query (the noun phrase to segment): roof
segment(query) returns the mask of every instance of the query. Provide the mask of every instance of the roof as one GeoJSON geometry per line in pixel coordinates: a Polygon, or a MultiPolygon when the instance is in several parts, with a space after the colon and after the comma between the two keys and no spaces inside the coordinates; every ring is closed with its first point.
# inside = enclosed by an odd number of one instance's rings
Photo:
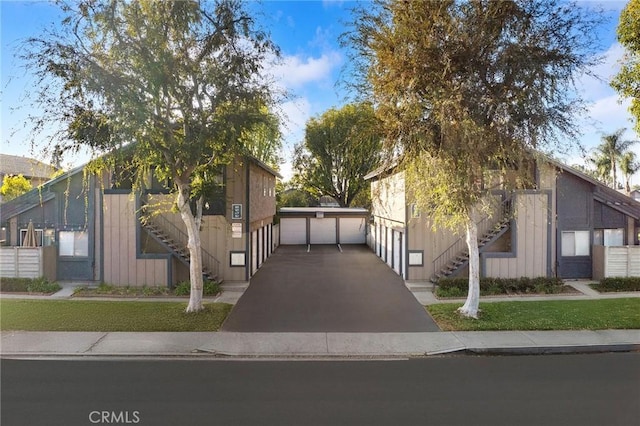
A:
{"type": "Polygon", "coordinates": [[[370,213],[367,209],[361,208],[352,208],[330,207],[283,207],[279,209],[280,216],[313,216],[319,213],[325,213],[333,215],[342,215],[347,216],[351,215],[356,216],[366,216],[370,213]]]}
{"type": "Polygon", "coordinates": [[[0,174],[5,175],[23,175],[24,177],[49,179],[57,170],[55,167],[32,158],[4,154],[0,154],[0,174]]]}
{"type": "MultiPolygon", "coordinates": [[[[536,152],[536,157],[553,165],[562,171],[573,175],[594,185],[594,199],[637,220],[640,220],[640,202],[631,197],[621,193],[597,180],[592,177],[573,168],[540,152],[536,152]]],[[[387,172],[394,173],[397,163],[384,165],[371,172],[364,177],[365,180],[373,179],[387,172]]]]}
{"type": "Polygon", "coordinates": [[[251,161],[259,167],[271,174],[281,179],[282,179],[282,176],[275,170],[260,160],[250,154],[245,154],[251,161]]]}
{"type": "Polygon", "coordinates": [[[12,200],[5,202],[0,205],[0,220],[4,222],[9,219],[46,202],[54,198],[55,194],[50,191],[51,186],[78,173],[83,170],[84,166],[79,166],[53,179],[48,181],[36,188],[12,200]]]}
{"type": "Polygon", "coordinates": [[[396,160],[391,163],[385,164],[384,164],[375,169],[364,176],[364,180],[369,180],[377,177],[385,173],[387,173],[391,174],[398,165],[399,165],[398,160],[396,160]]]}
{"type": "Polygon", "coordinates": [[[637,220],[640,220],[640,202],[607,186],[601,182],[582,172],[576,169],[547,156],[542,156],[543,160],[552,164],[562,171],[573,175],[594,185],[594,199],[637,220]]]}

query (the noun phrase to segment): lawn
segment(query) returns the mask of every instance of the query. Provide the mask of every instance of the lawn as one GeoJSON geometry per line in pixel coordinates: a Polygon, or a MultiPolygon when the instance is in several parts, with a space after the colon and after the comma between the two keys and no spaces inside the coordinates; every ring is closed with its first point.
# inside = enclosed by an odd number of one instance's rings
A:
{"type": "Polygon", "coordinates": [[[186,302],[146,302],[124,301],[84,301],[62,300],[58,301],[42,300],[0,300],[0,330],[59,331],[100,331],[104,332],[121,331],[141,332],[150,331],[218,331],[233,305],[219,303],[205,304],[205,310],[198,313],[185,313],[186,302]]]}
{"type": "Polygon", "coordinates": [[[611,329],[640,329],[640,298],[622,298],[620,299],[583,300],[530,301],[481,303],[479,307],[482,311],[479,320],[468,319],[460,317],[456,311],[462,304],[437,304],[428,306],[427,310],[438,324],[443,331],[465,330],[476,331],[499,330],[588,330],[611,329]]]}

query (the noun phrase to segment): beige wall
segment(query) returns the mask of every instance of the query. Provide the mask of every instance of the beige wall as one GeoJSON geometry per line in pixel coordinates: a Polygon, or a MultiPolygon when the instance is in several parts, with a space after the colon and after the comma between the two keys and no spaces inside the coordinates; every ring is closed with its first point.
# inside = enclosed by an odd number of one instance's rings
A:
{"type": "Polygon", "coordinates": [[[371,195],[373,203],[372,210],[372,215],[380,218],[387,219],[404,224],[406,220],[405,214],[406,204],[406,198],[404,172],[400,172],[379,180],[373,181],[371,185],[371,195]]]}
{"type": "Polygon", "coordinates": [[[489,277],[504,278],[534,277],[547,276],[548,239],[549,235],[549,198],[547,193],[535,193],[531,194],[517,194],[515,204],[516,210],[515,233],[516,240],[515,257],[509,257],[491,258],[489,253],[485,254],[487,257],[485,265],[485,276],[489,277]]]}
{"type": "Polygon", "coordinates": [[[551,233],[551,267],[552,275],[555,275],[556,271],[557,249],[556,251],[557,243],[557,236],[556,232],[557,226],[557,220],[555,212],[557,211],[557,178],[558,170],[553,166],[547,163],[538,162],[539,177],[540,183],[540,190],[546,190],[551,192],[551,211],[555,213],[551,215],[551,220],[550,224],[552,232],[551,233]]]}
{"type": "Polygon", "coordinates": [[[420,218],[414,218],[410,219],[408,227],[409,244],[408,250],[424,250],[423,258],[424,262],[424,266],[409,266],[409,273],[408,278],[411,280],[428,280],[435,273],[433,262],[436,258],[462,237],[446,229],[433,229],[431,220],[427,218],[425,214],[421,214],[420,218]]]}
{"type": "Polygon", "coordinates": [[[135,203],[132,194],[103,194],[104,233],[104,251],[103,255],[104,269],[104,282],[115,285],[148,286],[166,286],[168,282],[167,272],[168,268],[167,259],[138,259],[136,251],[136,234],[135,203]]]}

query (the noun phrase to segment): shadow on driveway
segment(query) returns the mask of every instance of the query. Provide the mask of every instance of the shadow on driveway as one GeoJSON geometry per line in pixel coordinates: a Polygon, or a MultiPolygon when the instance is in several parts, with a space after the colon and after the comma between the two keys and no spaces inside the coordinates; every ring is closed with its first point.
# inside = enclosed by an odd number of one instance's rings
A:
{"type": "Polygon", "coordinates": [[[249,287],[235,306],[222,327],[222,331],[247,332],[413,332],[440,331],[433,320],[405,286],[402,279],[396,274],[366,246],[343,246],[343,253],[335,245],[325,246],[311,246],[311,251],[307,252],[307,246],[281,246],[262,266],[252,279],[249,287]]]}

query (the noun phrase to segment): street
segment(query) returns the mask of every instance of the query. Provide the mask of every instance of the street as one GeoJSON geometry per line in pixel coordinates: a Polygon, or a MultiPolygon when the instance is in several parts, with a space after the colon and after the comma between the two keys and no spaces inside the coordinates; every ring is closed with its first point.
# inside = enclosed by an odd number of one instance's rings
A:
{"type": "Polygon", "coordinates": [[[292,361],[184,359],[162,360],[125,359],[115,360],[1,360],[2,425],[80,425],[103,424],[179,425],[519,425],[635,425],[640,417],[640,353],[615,353],[611,354],[524,356],[458,356],[392,361],[292,361]]]}

